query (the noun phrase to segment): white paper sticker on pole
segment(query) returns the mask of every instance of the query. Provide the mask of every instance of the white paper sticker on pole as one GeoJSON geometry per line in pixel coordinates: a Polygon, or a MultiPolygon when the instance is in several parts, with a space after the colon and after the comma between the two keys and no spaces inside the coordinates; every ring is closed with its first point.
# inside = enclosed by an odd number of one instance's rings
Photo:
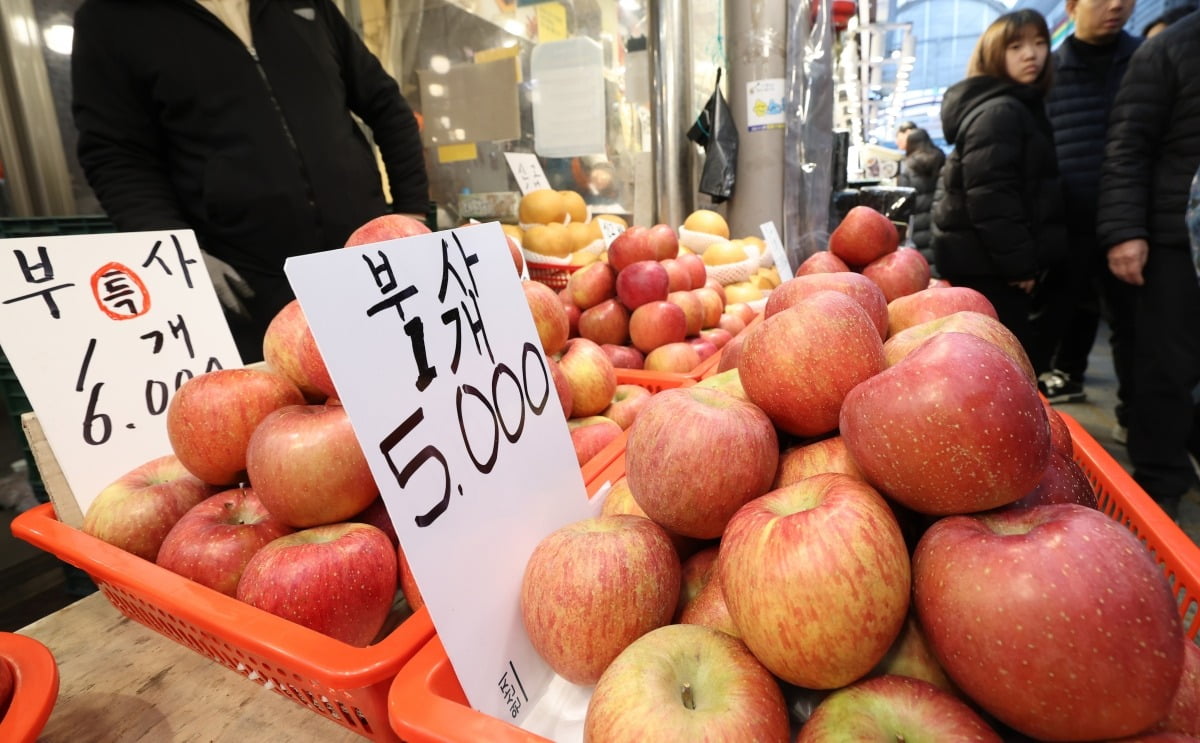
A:
{"type": "Polygon", "coordinates": [[[0,343],[36,413],[80,509],[85,513],[100,490],[136,466],[171,452],[166,433],[165,410],[175,391],[186,379],[216,369],[242,366],[192,231],[149,232],[25,238],[0,240],[0,343]]]}
{"type": "Polygon", "coordinates": [[[526,637],[519,609],[520,584],[528,557],[542,538],[561,526],[589,516],[589,504],[553,382],[500,225],[485,224],[289,259],[285,268],[367,458],[434,623],[470,704],[480,711],[518,724],[554,676],[526,637]]]}
{"type": "Polygon", "coordinates": [[[527,194],[534,190],[551,189],[550,184],[538,159],[537,155],[529,153],[506,152],[505,158],[522,194],[527,194]]]}
{"type": "Polygon", "coordinates": [[[751,132],[770,129],[780,129],[785,127],[784,107],[785,97],[785,82],[783,78],[772,78],[747,82],[747,130],[751,132]]]}
{"type": "Polygon", "coordinates": [[[760,225],[760,230],[764,236],[764,240],[772,256],[781,280],[785,281],[793,277],[793,271],[782,241],[773,221],[769,221],[760,225]]]}

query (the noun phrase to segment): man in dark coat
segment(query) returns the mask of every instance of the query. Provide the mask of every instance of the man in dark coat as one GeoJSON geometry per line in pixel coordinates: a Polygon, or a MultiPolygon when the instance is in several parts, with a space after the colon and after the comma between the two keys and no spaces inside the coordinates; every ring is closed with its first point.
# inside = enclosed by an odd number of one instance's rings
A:
{"type": "Polygon", "coordinates": [[[376,158],[353,113],[369,127],[385,163],[394,211],[425,218],[428,201],[424,156],[415,116],[396,85],[329,0],[87,0],[77,12],[72,60],[73,110],[79,134],[78,154],[90,184],[118,230],[194,229],[244,362],[262,359],[262,334],[275,313],[293,297],[282,270],[286,257],[341,247],[354,228],[388,211],[376,158]]]}
{"type": "Polygon", "coordinates": [[[1097,231],[1100,247],[1107,249],[1108,266],[1116,277],[1138,288],[1135,320],[1137,341],[1134,369],[1138,396],[1130,420],[1128,446],[1136,480],[1170,513],[1175,513],[1182,495],[1197,484],[1187,445],[1194,423],[1193,391],[1200,381],[1200,286],[1193,271],[1185,215],[1191,181],[1200,163],[1200,13],[1192,13],[1142,45],[1132,58],[1111,113],[1100,185],[1097,231]]]}
{"type": "Polygon", "coordinates": [[[1128,425],[1127,413],[1132,399],[1133,296],[1131,287],[1109,274],[1095,237],[1097,191],[1109,112],[1129,61],[1141,41],[1122,30],[1133,10],[1135,0],[1068,0],[1066,8],[1075,25],[1074,32],[1053,52],[1054,82],[1045,104],[1052,123],[1065,200],[1070,251],[1067,261],[1049,276],[1043,291],[1045,305],[1037,325],[1053,369],[1041,378],[1043,391],[1051,403],[1084,400],[1083,380],[1099,324],[1102,296],[1105,306],[1118,385],[1117,438],[1123,441],[1121,430],[1128,425]]]}

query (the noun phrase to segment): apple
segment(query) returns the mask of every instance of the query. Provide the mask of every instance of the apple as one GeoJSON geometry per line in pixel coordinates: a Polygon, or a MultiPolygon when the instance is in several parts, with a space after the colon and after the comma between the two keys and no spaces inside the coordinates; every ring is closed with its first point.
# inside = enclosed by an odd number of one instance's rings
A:
{"type": "Polygon", "coordinates": [[[648,239],[648,228],[636,225],[628,228],[615,238],[608,248],[608,262],[619,274],[627,267],[637,262],[646,261],[658,261],[656,247],[648,239]]]}
{"type": "Polygon", "coordinates": [[[840,416],[840,432],[850,453],[867,480],[900,503],[920,513],[942,515],[979,511],[1006,505],[1029,493],[1044,474],[1050,452],[1049,426],[1037,390],[1019,367],[996,346],[975,336],[961,333],[943,333],[933,336],[896,365],[863,382],[847,395],[840,416]]]}
{"type": "Polygon", "coordinates": [[[739,315],[727,312],[723,312],[719,318],[716,328],[727,331],[732,336],[736,337],[747,327],[747,323],[739,315]]]}
{"type": "Polygon", "coordinates": [[[581,418],[599,414],[610,405],[617,384],[615,368],[607,355],[598,344],[584,338],[574,338],[569,340],[557,360],[560,370],[568,382],[571,391],[572,417],[581,418]]]}
{"type": "Polygon", "coordinates": [[[621,269],[616,278],[616,296],[628,309],[633,310],[649,302],[665,300],[670,292],[670,278],[666,268],[659,261],[639,261],[621,269]]]}
{"type": "MultiPolygon", "coordinates": [[[[698,255],[694,253],[685,253],[679,255],[676,259],[677,263],[686,270],[689,276],[691,285],[694,290],[702,288],[711,288],[706,286],[708,279],[707,270],[702,258],[698,255]]],[[[723,308],[724,302],[723,297],[721,299],[721,307],[723,308]]]]}
{"type": "Polygon", "coordinates": [[[696,351],[701,362],[709,358],[717,353],[719,349],[713,342],[701,336],[696,336],[688,339],[687,341],[696,351]]]}
{"type": "Polygon", "coordinates": [[[861,274],[850,272],[815,274],[797,277],[784,282],[771,293],[764,309],[764,320],[821,291],[834,291],[843,293],[857,301],[872,322],[882,340],[887,337],[888,306],[882,290],[873,282],[861,274]]]}
{"type": "MultiPolygon", "coordinates": [[[[802,299],[790,308],[769,317],[746,332],[738,362],[742,385],[752,402],[761,408],[781,430],[799,436],[818,436],[838,428],[838,417],[847,393],[885,368],[880,335],[858,301],[840,292],[822,291],[802,299]]],[[[792,281],[823,276],[813,275],[792,281]]]]}
{"type": "Polygon", "coordinates": [[[702,625],[740,639],[740,633],[730,614],[724,595],[719,574],[719,562],[713,565],[710,576],[693,599],[683,609],[679,615],[679,623],[702,625]]]}
{"type": "Polygon", "coordinates": [[[1179,683],[1166,715],[1153,729],[1167,732],[1171,732],[1200,737],[1200,647],[1191,639],[1185,636],[1183,669],[1179,683]]]}
{"type": "Polygon", "coordinates": [[[726,300],[726,295],[723,284],[714,277],[708,276],[702,285],[702,288],[708,288],[717,292],[721,299],[724,307],[726,300]]]}
{"type": "Polygon", "coordinates": [[[634,384],[621,383],[616,386],[609,406],[603,411],[603,415],[616,423],[624,430],[630,427],[639,413],[651,399],[652,393],[645,387],[634,384]]]}
{"type": "Polygon", "coordinates": [[[630,319],[630,334],[633,346],[644,353],[648,353],[658,347],[670,343],[684,341],[687,334],[687,320],[683,308],[663,300],[649,302],[634,309],[630,319]]]}
{"type": "Polygon", "coordinates": [[[743,321],[744,326],[748,326],[759,316],[760,312],[746,302],[736,302],[731,304],[727,304],[725,308],[726,313],[735,315],[743,321]]]}
{"type": "Polygon", "coordinates": [[[290,380],[299,388],[308,402],[322,402],[329,394],[326,390],[332,390],[332,382],[298,301],[293,299],[280,310],[270,322],[265,332],[263,344],[264,359],[270,367],[290,380]]]}
{"type": "Polygon", "coordinates": [[[138,465],[102,489],[89,506],[81,528],[84,533],[150,561],[155,561],[165,537],[180,518],[193,507],[215,493],[217,489],[191,474],[175,455],[166,455],[138,465]]]}
{"type": "Polygon", "coordinates": [[[934,655],[916,617],[915,612],[911,608],[901,633],[885,655],[872,671],[871,676],[894,675],[917,679],[931,684],[942,690],[957,696],[961,693],[950,680],[934,655]]]}
{"type": "Polygon", "coordinates": [[[735,336],[726,329],[718,327],[709,327],[701,330],[699,335],[701,338],[710,342],[718,349],[723,348],[735,336]]]}
{"type": "Polygon", "coordinates": [[[548,356],[558,353],[566,343],[570,332],[570,322],[563,301],[553,289],[538,281],[524,280],[522,286],[543,351],[548,356]]]}
{"type": "Polygon", "coordinates": [[[570,383],[566,376],[562,370],[557,359],[550,357],[547,362],[557,395],[563,411],[564,418],[570,419],[573,411],[573,403],[570,383]]]}
{"type": "MultiPolygon", "coordinates": [[[[634,499],[626,477],[621,476],[611,486],[601,506],[600,515],[606,516],[617,515],[631,515],[649,519],[646,514],[634,499]]],[[[703,541],[666,531],[680,559],[684,560],[689,558],[703,546],[703,541]]]]}
{"type": "Polygon", "coordinates": [[[345,243],[345,247],[349,247],[380,242],[432,232],[423,222],[408,216],[397,214],[386,214],[369,220],[352,232],[345,243]]]}
{"type": "Polygon", "coordinates": [[[862,267],[887,254],[896,251],[899,243],[899,234],[891,220],[876,210],[866,206],[856,206],[850,210],[830,235],[829,240],[829,252],[841,259],[850,267],[862,267]]]}
{"type": "Polygon", "coordinates": [[[721,296],[710,287],[702,286],[691,290],[693,295],[700,301],[703,311],[702,329],[714,329],[718,328],[721,316],[724,312],[724,302],[721,296]]]}
{"type": "Polygon", "coordinates": [[[794,484],[810,476],[827,473],[842,473],[865,481],[865,478],[849,453],[842,437],[836,435],[828,438],[787,448],[781,454],[773,488],[777,488],[794,484]]]}
{"type": "Polygon", "coordinates": [[[642,635],[669,622],[677,602],[680,579],[680,561],[664,529],[648,519],[629,515],[595,517],[566,525],[544,538],[530,554],[521,584],[520,611],[531,644],[552,669],[572,684],[596,684],[602,673],[625,647],[642,635]]]}
{"type": "Polygon", "coordinates": [[[602,349],[613,364],[614,368],[623,369],[643,369],[645,355],[639,350],[629,345],[601,344],[602,349]]]}
{"type": "Polygon", "coordinates": [[[862,274],[878,285],[889,302],[901,296],[912,294],[927,288],[930,277],[930,267],[928,262],[918,249],[902,247],[876,259],[862,269],[862,274]]]}
{"type": "Polygon", "coordinates": [[[888,336],[894,335],[907,328],[944,316],[965,310],[977,312],[998,319],[996,312],[990,301],[981,293],[968,287],[955,287],[925,289],[896,299],[888,303],[888,336]]]}
{"type": "Polygon", "coordinates": [[[1097,496],[1085,472],[1072,458],[1053,450],[1049,457],[1046,469],[1037,484],[1028,494],[1011,504],[1011,508],[1024,508],[1057,503],[1073,503],[1092,508],[1098,508],[1097,496]]]}
{"type": "Polygon", "coordinates": [[[838,741],[967,741],[985,743],[1000,743],[1003,739],[969,706],[949,693],[925,681],[898,675],[885,675],[857,682],[837,691],[822,700],[801,730],[795,743],[831,743],[838,741]]]}
{"type": "Polygon", "coordinates": [[[212,371],[188,380],[178,389],[167,408],[166,428],[172,451],[190,472],[206,482],[217,485],[237,484],[245,475],[247,444],[255,428],[269,413],[284,406],[304,404],[305,400],[299,389],[282,374],[258,369],[235,368],[212,371]]]}
{"type": "Polygon", "coordinates": [[[397,549],[399,580],[401,591],[406,601],[414,613],[424,606],[424,599],[417,585],[402,547],[398,546],[397,549]]]}
{"type": "Polygon", "coordinates": [[[699,351],[688,340],[663,344],[649,351],[646,355],[643,368],[648,371],[671,373],[688,373],[699,365],[702,359],[699,351]]]}
{"type": "Polygon", "coordinates": [[[399,541],[392,520],[382,497],[376,497],[364,510],[352,517],[350,521],[370,524],[377,527],[386,534],[394,546],[399,546],[399,541]]]}
{"type": "Polygon", "coordinates": [[[525,261],[521,248],[511,236],[505,235],[510,254],[514,264],[517,275],[521,276],[525,266],[525,261]]]}
{"type": "Polygon", "coordinates": [[[630,311],[616,299],[607,299],[581,312],[578,323],[578,335],[601,345],[620,345],[629,342],[629,331],[630,311]]]}
{"type": "Polygon", "coordinates": [[[792,684],[813,689],[836,689],[861,677],[880,661],[901,631],[909,607],[910,571],[908,551],[897,520],[883,498],[869,484],[846,475],[832,473],[813,476],[750,501],[731,518],[721,540],[718,568],[724,596],[734,622],[750,650],[775,675],[792,684]]]}
{"type": "Polygon", "coordinates": [[[1073,457],[1074,451],[1074,446],[1070,430],[1062,416],[1044,397],[1043,406],[1048,418],[1051,434],[1051,445],[1054,450],[1066,457],[1073,457]]]}
{"type": "Polygon", "coordinates": [[[660,261],[667,273],[668,277],[668,292],[689,291],[693,288],[690,271],[684,266],[679,264],[677,259],[671,258],[660,261]]]}
{"type": "Polygon", "coordinates": [[[699,550],[682,562],[680,594],[675,614],[676,621],[689,604],[693,601],[707,583],[711,580],[718,553],[718,547],[714,546],[699,550]]]}
{"type": "Polygon", "coordinates": [[[702,328],[704,323],[706,310],[700,299],[690,290],[681,290],[668,293],[667,301],[678,306],[684,310],[687,336],[697,336],[702,328]]]}
{"type": "Polygon", "coordinates": [[[884,353],[888,366],[893,366],[927,339],[935,334],[945,332],[956,332],[972,334],[992,343],[1006,353],[1025,373],[1034,384],[1037,378],[1032,365],[1021,343],[1013,333],[998,320],[988,315],[973,311],[964,310],[930,320],[904,329],[889,337],[884,344],[884,353]]]}
{"type": "Polygon", "coordinates": [[[621,426],[611,419],[601,415],[594,415],[581,418],[572,418],[567,421],[571,439],[577,458],[577,462],[581,467],[593,458],[612,441],[621,435],[623,430],[621,426]]]}
{"type": "Polygon", "coordinates": [[[607,262],[597,261],[583,266],[572,273],[568,279],[566,289],[573,303],[584,311],[606,300],[616,296],[616,272],[607,262]]]}
{"type": "Polygon", "coordinates": [[[1098,511],[1071,503],[966,516],[951,516],[935,522],[923,535],[913,557],[913,601],[926,637],[943,669],[962,691],[1000,721],[1026,735],[1043,740],[1101,740],[1135,734],[1164,718],[1183,671],[1183,633],[1174,597],[1162,571],[1138,537],[1121,524],[1098,511]]]}
{"type": "Polygon", "coordinates": [[[273,516],[292,527],[302,528],[344,521],[361,512],[380,495],[345,408],[340,405],[293,405],[276,410],[263,419],[249,440],[246,455],[247,472],[256,494],[273,516]]]}
{"type": "Polygon", "coordinates": [[[847,272],[851,270],[842,259],[827,250],[815,252],[802,261],[795,271],[793,276],[798,276],[821,273],[847,272]]]}
{"type": "Polygon", "coordinates": [[[720,537],[731,515],[748,501],[766,492],[774,478],[779,452],[777,435],[769,419],[758,407],[716,389],[685,387],[664,390],[655,394],[630,428],[626,451],[626,473],[634,498],[650,518],[672,532],[703,539],[720,537]]]}
{"type": "Polygon", "coordinates": [[[571,299],[565,287],[557,293],[562,303],[568,319],[568,337],[575,337],[579,335],[579,321],[582,311],[571,299]]]}
{"type": "Polygon", "coordinates": [[[381,630],[391,608],[397,584],[397,554],[387,536],[379,529],[368,524],[346,522],[310,528],[277,538],[260,548],[248,562],[237,587],[236,599],[353,646],[362,647],[370,643],[381,630]]]}
{"type": "Polygon", "coordinates": [[[735,367],[730,369],[716,373],[698,382],[695,386],[703,388],[712,388],[726,393],[750,403],[741,384],[739,370],[735,367]]]}
{"type": "Polygon", "coordinates": [[[647,230],[646,239],[653,250],[655,259],[662,260],[675,259],[679,253],[678,237],[674,229],[668,225],[659,223],[654,225],[647,230]]]}
{"type": "Polygon", "coordinates": [[[737,369],[741,356],[741,351],[744,344],[745,334],[739,334],[732,337],[722,349],[721,357],[718,362],[717,371],[719,373],[733,369],[737,369]]]}
{"type": "Polygon", "coordinates": [[[788,712],[777,682],[736,638],[698,625],[671,625],[654,630],[633,642],[612,663],[599,680],[589,702],[583,733],[584,743],[612,743],[635,740],[644,743],[675,743],[679,741],[754,741],[758,743],[787,743],[790,739],[788,712]]]}
{"type": "Polygon", "coordinates": [[[944,279],[936,278],[931,278],[929,284],[928,288],[948,288],[952,286],[950,282],[944,279]]]}
{"type": "Polygon", "coordinates": [[[246,564],[260,548],[277,538],[293,532],[292,528],[273,516],[250,488],[235,488],[214,495],[197,504],[181,517],[164,538],[156,560],[159,566],[229,596],[235,596],[238,583],[246,564]]]}

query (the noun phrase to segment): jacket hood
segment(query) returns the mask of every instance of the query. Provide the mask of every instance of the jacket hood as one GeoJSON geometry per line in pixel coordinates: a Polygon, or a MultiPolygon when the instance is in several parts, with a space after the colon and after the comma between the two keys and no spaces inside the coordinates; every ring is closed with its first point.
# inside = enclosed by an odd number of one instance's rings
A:
{"type": "Polygon", "coordinates": [[[941,112],[944,137],[949,144],[954,144],[962,121],[978,105],[990,99],[1004,95],[1011,96],[1027,104],[1041,99],[1041,92],[1033,86],[1019,84],[1006,79],[987,76],[974,76],[961,81],[948,88],[943,98],[941,112]]]}

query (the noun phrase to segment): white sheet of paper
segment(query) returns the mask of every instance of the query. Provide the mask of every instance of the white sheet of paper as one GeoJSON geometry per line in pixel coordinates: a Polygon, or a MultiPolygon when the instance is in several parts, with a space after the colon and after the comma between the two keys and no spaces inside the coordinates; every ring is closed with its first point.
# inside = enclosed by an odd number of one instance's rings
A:
{"type": "Polygon", "coordinates": [[[599,43],[585,37],[575,37],[538,44],[530,54],[535,152],[544,157],[573,157],[606,152],[606,119],[603,50],[599,43]]]}
{"type": "Polygon", "coordinates": [[[746,127],[749,132],[785,128],[784,104],[786,99],[786,86],[783,77],[747,81],[747,112],[746,127]]]}
{"type": "Polygon", "coordinates": [[[539,161],[537,155],[530,153],[506,152],[505,158],[522,194],[527,194],[532,191],[552,188],[539,161]]]}
{"type": "Polygon", "coordinates": [[[605,219],[601,219],[599,222],[604,242],[606,248],[609,248],[618,236],[624,232],[624,228],[619,224],[611,220],[605,219]]]}
{"type": "Polygon", "coordinates": [[[763,234],[764,240],[772,256],[781,280],[785,281],[793,277],[793,270],[790,265],[786,251],[776,227],[773,221],[769,221],[760,225],[760,230],[763,234]]]}
{"type": "Polygon", "coordinates": [[[538,543],[558,527],[590,516],[590,508],[571,442],[528,308],[500,226],[495,222],[289,259],[285,268],[368,460],[442,642],[472,707],[518,724],[549,685],[554,674],[531,647],[520,616],[519,590],[527,559],[538,543]]]}
{"type": "Polygon", "coordinates": [[[185,230],[7,239],[0,242],[0,342],[37,416],[83,514],[101,489],[136,466],[171,452],[166,434],[165,411],[172,394],[187,378],[218,368],[237,368],[242,364],[205,267],[193,233],[185,230]]]}

